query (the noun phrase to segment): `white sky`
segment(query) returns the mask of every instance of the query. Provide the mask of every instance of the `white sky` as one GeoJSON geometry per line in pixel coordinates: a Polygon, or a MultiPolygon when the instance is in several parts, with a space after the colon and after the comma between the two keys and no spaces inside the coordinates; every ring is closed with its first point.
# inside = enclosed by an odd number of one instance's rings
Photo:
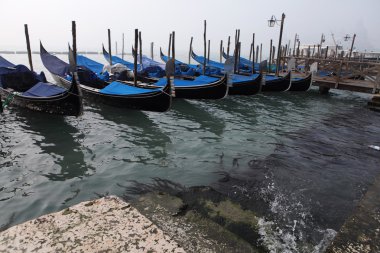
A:
{"type": "Polygon", "coordinates": [[[24,23],[28,24],[31,42],[33,51],[38,49],[40,39],[49,51],[66,50],[68,42],[71,42],[71,21],[75,20],[77,24],[77,34],[78,50],[100,51],[102,43],[107,43],[107,29],[111,28],[113,44],[118,41],[120,52],[122,32],[126,37],[126,51],[130,53],[135,28],[139,28],[142,32],[143,44],[143,53],[149,54],[150,42],[154,41],[157,54],[159,45],[166,49],[168,42],[168,36],[171,31],[176,31],[176,45],[177,53],[181,54],[188,50],[190,36],[194,37],[194,51],[201,53],[203,46],[203,20],[207,19],[207,35],[211,42],[211,48],[214,55],[218,54],[220,40],[226,41],[229,34],[233,42],[236,27],[241,29],[242,55],[248,54],[253,31],[256,33],[256,43],[263,42],[265,52],[272,37],[277,47],[280,27],[268,28],[267,21],[273,14],[279,19],[283,11],[286,15],[283,40],[283,45],[292,39],[292,46],[295,33],[299,33],[301,44],[317,44],[320,40],[321,34],[325,32],[327,44],[333,45],[331,33],[335,34],[336,40],[342,42],[345,48],[350,47],[350,42],[344,42],[343,37],[347,34],[357,34],[356,47],[360,50],[380,50],[379,16],[380,0],[273,0],[269,1],[247,0],[192,0],[188,1],[180,0],[106,0],[1,0],[0,25],[1,36],[0,45],[0,50],[25,50],[24,23]]]}

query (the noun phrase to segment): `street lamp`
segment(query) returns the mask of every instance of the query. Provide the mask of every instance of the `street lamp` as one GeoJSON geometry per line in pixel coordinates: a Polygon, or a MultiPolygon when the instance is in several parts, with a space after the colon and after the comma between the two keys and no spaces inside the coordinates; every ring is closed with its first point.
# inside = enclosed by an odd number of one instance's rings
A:
{"type": "Polygon", "coordinates": [[[344,41],[349,41],[351,39],[350,35],[346,34],[345,38],[344,36],[344,41]]]}
{"type": "Polygon", "coordinates": [[[270,20],[268,20],[268,26],[270,27],[274,27],[275,25],[276,24],[281,26],[280,31],[279,41],[277,53],[276,70],[276,76],[278,76],[279,72],[280,59],[281,51],[281,45],[283,29],[284,21],[285,17],[285,15],[283,12],[281,20],[277,20],[275,16],[273,14],[270,20]]]}

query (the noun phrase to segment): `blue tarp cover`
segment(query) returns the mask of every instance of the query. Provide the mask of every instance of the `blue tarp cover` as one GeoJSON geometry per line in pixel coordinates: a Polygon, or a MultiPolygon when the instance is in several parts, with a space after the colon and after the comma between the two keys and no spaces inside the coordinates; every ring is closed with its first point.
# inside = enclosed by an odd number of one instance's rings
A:
{"type": "MultiPolygon", "coordinates": [[[[219,80],[219,78],[211,77],[202,75],[197,77],[193,80],[190,80],[174,79],[174,85],[180,87],[185,87],[200,86],[215,82],[219,80]]],[[[162,87],[166,85],[167,83],[167,79],[165,78],[160,78],[154,85],[162,87]]]]}
{"type": "Polygon", "coordinates": [[[282,78],[284,77],[279,77],[271,75],[266,75],[265,78],[265,80],[269,81],[273,80],[277,80],[282,78]]]}
{"type": "Polygon", "coordinates": [[[4,67],[11,68],[16,66],[12,63],[8,61],[2,57],[0,55],[0,67],[4,67]]]}
{"type": "Polygon", "coordinates": [[[39,82],[31,88],[22,94],[23,96],[36,97],[49,97],[57,95],[62,93],[66,91],[64,88],[58,86],[45,83],[41,82],[39,82]]]}
{"type": "Polygon", "coordinates": [[[162,90],[160,89],[148,89],[136,87],[128,85],[115,81],[99,91],[103,94],[116,95],[136,95],[140,94],[156,92],[162,90]]]}
{"type": "Polygon", "coordinates": [[[254,80],[259,76],[259,74],[255,74],[247,76],[243,75],[241,75],[233,74],[232,77],[232,83],[236,83],[249,81],[254,80]]]}
{"type": "Polygon", "coordinates": [[[103,64],[97,62],[82,55],[77,55],[77,65],[79,66],[83,66],[89,69],[95,73],[98,74],[102,72],[103,70],[103,64]]]}

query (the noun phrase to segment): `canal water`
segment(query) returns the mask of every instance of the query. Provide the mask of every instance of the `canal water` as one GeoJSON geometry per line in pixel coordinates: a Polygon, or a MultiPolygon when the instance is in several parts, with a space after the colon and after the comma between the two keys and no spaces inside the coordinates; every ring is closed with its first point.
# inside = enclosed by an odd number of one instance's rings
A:
{"type": "MultiPolygon", "coordinates": [[[[360,199],[380,172],[380,152],[368,146],[373,145],[380,146],[380,114],[364,108],[370,96],[351,92],[333,91],[325,97],[313,89],[302,93],[266,93],[249,97],[237,96],[216,101],[200,100],[175,100],[171,110],[165,113],[156,113],[127,110],[85,102],[84,115],[78,118],[49,115],[10,107],[0,117],[0,225],[14,225],[45,214],[63,209],[71,205],[107,194],[124,195],[125,187],[132,180],[148,184],[155,177],[170,180],[185,186],[211,186],[222,193],[250,204],[250,208],[260,216],[260,242],[273,252],[323,252],[344,221],[352,212],[360,199]],[[219,180],[227,174],[232,180],[219,180]]],[[[2,55],[14,63],[27,63],[27,55],[2,55]]],[[[47,77],[52,79],[42,65],[38,55],[33,55],[35,68],[46,72],[47,77]]],[[[105,63],[101,55],[90,55],[89,57],[105,63]]]]}

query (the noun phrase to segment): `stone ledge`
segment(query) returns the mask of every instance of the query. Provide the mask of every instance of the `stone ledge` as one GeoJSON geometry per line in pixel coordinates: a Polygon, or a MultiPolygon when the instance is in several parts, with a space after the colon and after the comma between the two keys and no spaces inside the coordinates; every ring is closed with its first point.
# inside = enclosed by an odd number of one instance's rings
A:
{"type": "Polygon", "coordinates": [[[99,199],[81,203],[56,213],[44,215],[38,218],[12,227],[0,233],[0,252],[186,252],[179,245],[148,219],[128,203],[117,197],[113,196],[110,196],[99,199]]]}

